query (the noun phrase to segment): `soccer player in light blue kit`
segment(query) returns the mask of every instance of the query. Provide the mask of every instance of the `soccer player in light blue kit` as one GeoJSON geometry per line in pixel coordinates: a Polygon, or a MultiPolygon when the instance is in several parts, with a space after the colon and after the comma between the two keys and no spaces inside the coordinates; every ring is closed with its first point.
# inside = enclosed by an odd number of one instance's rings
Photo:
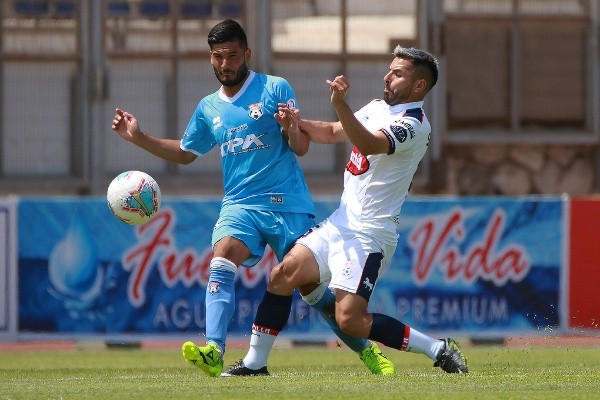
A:
{"type": "MultiPolygon", "coordinates": [[[[206,290],[206,346],[200,347],[190,341],[183,344],[182,353],[187,360],[210,376],[218,376],[222,373],[228,325],[235,309],[234,277],[239,266],[252,267],[262,258],[267,243],[280,261],[298,238],[314,226],[314,206],[296,157],[308,152],[309,140],[304,134],[289,134],[285,128],[287,119],[277,111],[280,103],[296,109],[294,91],[285,79],[258,73],[247,69],[251,54],[243,28],[234,20],[226,20],[213,27],[208,36],[212,64],[216,77],[222,85],[220,89],[200,101],[181,140],[157,138],[141,131],[137,119],[130,113],[117,108],[111,127],[123,138],[161,158],[182,164],[188,164],[215,146],[219,147],[222,161],[224,193],[220,214],[212,235],[213,257],[210,263],[210,275],[206,290]]],[[[345,335],[337,326],[332,316],[325,312],[325,308],[333,305],[334,299],[332,294],[314,306],[324,316],[334,331],[361,359],[374,374],[393,374],[394,365],[383,356],[375,343],[345,335]]],[[[270,300],[275,303],[281,300],[286,308],[287,296],[279,299],[275,296],[270,300]]],[[[312,287],[299,288],[301,293],[309,295],[312,287]]],[[[255,373],[268,374],[266,369],[255,373]]]]}

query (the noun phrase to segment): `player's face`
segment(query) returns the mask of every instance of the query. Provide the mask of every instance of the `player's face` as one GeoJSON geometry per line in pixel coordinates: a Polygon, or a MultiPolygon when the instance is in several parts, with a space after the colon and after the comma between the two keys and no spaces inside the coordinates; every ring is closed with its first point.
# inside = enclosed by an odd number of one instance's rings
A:
{"type": "Polygon", "coordinates": [[[395,58],[390,65],[389,72],[385,75],[384,80],[385,85],[384,90],[384,101],[389,105],[393,105],[415,101],[417,101],[414,94],[416,85],[416,81],[412,64],[409,60],[395,58]]]}
{"type": "Polygon", "coordinates": [[[247,64],[250,56],[250,50],[242,48],[237,40],[214,45],[211,50],[211,61],[216,77],[223,86],[229,87],[233,87],[241,84],[248,75],[248,68],[247,64]]]}

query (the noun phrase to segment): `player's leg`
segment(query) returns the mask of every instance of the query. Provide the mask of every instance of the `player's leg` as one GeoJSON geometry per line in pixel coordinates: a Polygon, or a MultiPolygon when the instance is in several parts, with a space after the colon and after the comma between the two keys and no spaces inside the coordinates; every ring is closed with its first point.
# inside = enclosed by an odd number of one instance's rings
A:
{"type": "Polygon", "coordinates": [[[332,330],[349,348],[355,352],[366,366],[373,374],[382,375],[389,375],[395,372],[394,364],[386,357],[383,354],[375,342],[362,338],[351,336],[343,332],[338,325],[335,318],[335,295],[328,287],[329,282],[325,282],[320,284],[311,284],[301,287],[300,290],[302,297],[307,303],[320,312],[326,322],[332,330]]]}
{"type": "MultiPolygon", "coordinates": [[[[272,213],[273,223],[269,223],[269,227],[265,227],[265,236],[269,244],[279,260],[282,260],[285,255],[293,246],[301,236],[307,236],[309,233],[320,229],[320,226],[315,226],[312,216],[308,214],[294,213],[272,213]],[[278,227],[273,230],[273,226],[278,227]]],[[[361,355],[363,351],[372,347],[372,345],[368,340],[357,338],[344,334],[339,328],[333,316],[335,305],[335,297],[333,293],[327,289],[327,283],[320,283],[314,282],[298,288],[304,300],[316,310],[319,312],[336,335],[351,349],[361,355]]],[[[263,221],[268,220],[270,218],[264,218],[263,221]]]]}
{"type": "Polygon", "coordinates": [[[227,369],[221,376],[234,376],[267,375],[267,359],[279,332],[283,329],[289,318],[292,302],[292,293],[296,287],[319,280],[319,269],[312,253],[302,245],[296,245],[286,255],[281,263],[276,266],[271,272],[269,286],[258,308],[253,325],[249,349],[244,359],[227,369]]]}
{"type": "Polygon", "coordinates": [[[210,263],[210,273],[205,296],[206,322],[206,346],[200,347],[191,342],[186,342],[182,347],[183,355],[189,362],[198,367],[210,376],[219,376],[223,368],[223,356],[225,351],[227,328],[235,310],[235,290],[234,283],[237,267],[243,263],[255,264],[260,258],[264,252],[264,245],[261,241],[259,235],[247,210],[236,208],[227,208],[222,210],[216,228],[213,232],[213,249],[214,255],[210,263]]]}
{"type": "Polygon", "coordinates": [[[283,261],[272,270],[268,288],[258,308],[252,329],[250,348],[244,360],[248,368],[255,369],[266,366],[269,353],[278,334],[283,329],[289,318],[292,302],[292,294],[294,289],[305,284],[319,280],[319,270],[313,255],[308,249],[301,245],[296,245],[284,256],[283,261]]]}
{"type": "Polygon", "coordinates": [[[453,339],[435,339],[385,314],[367,312],[367,303],[364,298],[356,294],[346,292],[342,290],[336,290],[337,295],[336,310],[337,321],[343,331],[351,335],[368,338],[381,343],[388,347],[394,348],[403,351],[424,354],[434,361],[434,366],[439,367],[449,373],[464,373],[468,372],[467,360],[461,352],[458,343],[453,339]]]}
{"type": "Polygon", "coordinates": [[[335,311],[336,321],[344,333],[354,336],[366,338],[399,350],[424,354],[435,361],[435,366],[439,366],[447,372],[468,372],[466,357],[461,354],[456,342],[451,339],[441,340],[432,338],[389,316],[382,314],[368,312],[368,303],[378,278],[387,266],[387,260],[380,248],[384,248],[385,254],[393,254],[393,248],[375,244],[364,238],[360,239],[349,237],[340,239],[344,242],[343,250],[332,254],[331,270],[332,278],[330,285],[336,292],[336,304],[335,311]]]}

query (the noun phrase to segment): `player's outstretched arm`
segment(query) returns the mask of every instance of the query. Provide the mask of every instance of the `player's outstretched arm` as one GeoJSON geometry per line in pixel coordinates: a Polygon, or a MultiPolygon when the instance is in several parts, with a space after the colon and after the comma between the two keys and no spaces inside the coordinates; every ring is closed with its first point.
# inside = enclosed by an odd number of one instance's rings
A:
{"type": "Polygon", "coordinates": [[[348,140],[344,132],[341,124],[332,122],[306,120],[302,119],[298,109],[289,109],[286,104],[279,103],[278,112],[275,116],[276,119],[285,130],[293,130],[294,133],[299,133],[296,140],[307,140],[307,147],[310,141],[317,143],[323,143],[327,144],[343,142],[348,140]]]}
{"type": "Polygon", "coordinates": [[[371,132],[360,123],[347,103],[345,98],[350,86],[346,78],[342,75],[336,77],[333,81],[329,80],[326,81],[330,88],[331,92],[331,102],[334,107],[344,131],[349,139],[363,155],[380,154],[386,154],[389,150],[389,141],[382,131],[371,132]]]}
{"type": "Polygon", "coordinates": [[[339,143],[347,141],[348,139],[341,123],[337,122],[331,122],[301,119],[300,119],[298,123],[300,130],[309,137],[310,141],[317,143],[328,144],[339,143]]]}
{"type": "Polygon", "coordinates": [[[156,156],[163,159],[181,164],[188,164],[195,160],[196,156],[192,153],[181,150],[179,140],[159,138],[143,133],[140,129],[137,119],[134,115],[117,107],[112,123],[111,128],[120,136],[124,139],[138,146],[156,156]]]}

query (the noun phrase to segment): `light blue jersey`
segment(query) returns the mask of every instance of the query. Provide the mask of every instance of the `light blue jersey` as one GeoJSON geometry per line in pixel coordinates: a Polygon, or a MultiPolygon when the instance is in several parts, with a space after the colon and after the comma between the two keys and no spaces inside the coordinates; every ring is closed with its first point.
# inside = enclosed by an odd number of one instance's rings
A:
{"type": "Polygon", "coordinates": [[[223,208],[235,204],[248,209],[314,214],[314,207],[302,172],[293,153],[281,132],[281,127],[273,116],[278,111],[278,102],[296,108],[295,92],[284,78],[251,72],[240,91],[232,98],[226,97],[220,90],[202,99],[196,109],[187,127],[180,144],[182,149],[200,155],[208,153],[216,144],[219,148],[222,162],[224,191],[223,208]]]}

